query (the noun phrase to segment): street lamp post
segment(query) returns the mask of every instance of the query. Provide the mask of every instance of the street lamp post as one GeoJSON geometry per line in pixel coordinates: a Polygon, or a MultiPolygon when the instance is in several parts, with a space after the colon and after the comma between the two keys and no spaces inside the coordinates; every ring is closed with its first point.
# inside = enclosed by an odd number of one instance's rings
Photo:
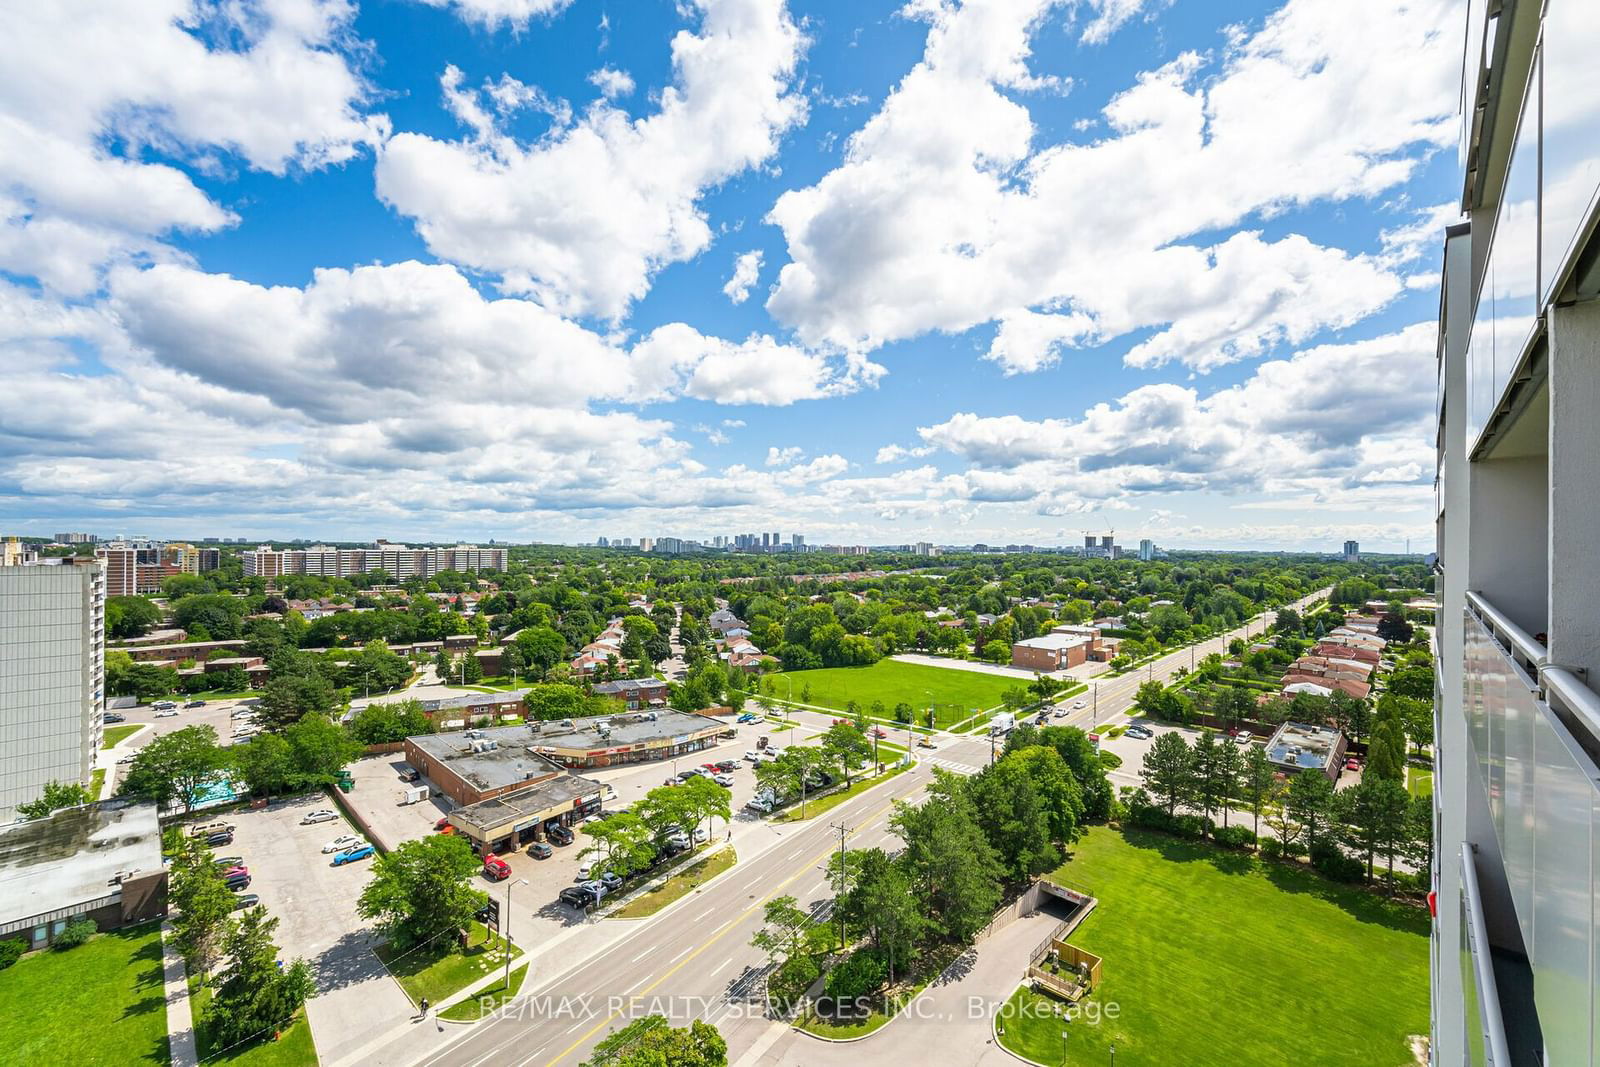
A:
{"type": "Polygon", "coordinates": [[[1111,1067],[1114,1067],[1115,1045],[1116,1044],[1112,1043],[1109,1045],[1110,1063],[1111,1067]]]}
{"type": "Polygon", "coordinates": [[[509,975],[511,959],[511,889],[514,884],[528,884],[527,879],[518,879],[513,882],[508,882],[506,888],[506,899],[504,917],[504,927],[502,933],[504,941],[503,948],[506,956],[505,985],[507,992],[509,992],[509,975]]]}
{"type": "Polygon", "coordinates": [[[1061,1033],[1063,1053],[1062,1060],[1064,1067],[1068,1063],[1067,1052],[1067,1048],[1068,1032],[1064,1029],[1061,1033]]]}

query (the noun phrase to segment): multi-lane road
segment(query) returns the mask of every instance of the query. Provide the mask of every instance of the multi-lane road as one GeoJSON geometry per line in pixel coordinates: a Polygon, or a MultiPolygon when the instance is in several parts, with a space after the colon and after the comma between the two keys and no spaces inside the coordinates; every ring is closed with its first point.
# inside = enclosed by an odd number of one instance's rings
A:
{"type": "MultiPolygon", "coordinates": [[[[713,882],[587,956],[574,938],[555,959],[536,958],[522,997],[499,1014],[419,1061],[432,1067],[484,1067],[489,1064],[571,1065],[580,1062],[595,1043],[633,1017],[660,1012],[679,1026],[698,1018],[717,1024],[728,1043],[730,1064],[762,1053],[762,1060],[783,1053],[781,1044],[769,1053],[777,1027],[765,1016],[759,993],[764,957],[749,941],[761,926],[763,906],[774,897],[791,894],[804,906],[825,909],[831,897],[824,872],[828,855],[839,846],[836,826],[847,827],[847,848],[892,844],[888,823],[896,800],[917,800],[938,767],[972,774],[990,760],[988,739],[942,735],[934,752],[919,749],[920,763],[910,771],[833,809],[829,813],[769,838],[713,882]]],[[[1085,728],[1126,718],[1139,685],[1150,678],[1166,679],[1210,652],[1224,651],[1232,637],[1261,633],[1274,617],[1269,613],[1240,630],[1162,657],[1135,673],[1094,683],[1099,692],[1065,721],[1085,728]]],[[[412,1062],[393,1046],[373,1058],[385,1062],[412,1062]]],[[[796,711],[795,720],[826,727],[828,716],[796,711]]],[[[1299,609],[1321,592],[1294,605],[1299,609]]]]}

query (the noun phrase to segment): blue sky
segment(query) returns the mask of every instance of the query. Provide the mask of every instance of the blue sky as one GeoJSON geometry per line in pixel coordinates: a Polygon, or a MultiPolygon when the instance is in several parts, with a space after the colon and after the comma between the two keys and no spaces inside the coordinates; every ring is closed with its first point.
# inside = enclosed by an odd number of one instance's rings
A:
{"type": "Polygon", "coordinates": [[[1006,0],[885,4],[762,0],[369,0],[265,0],[231,6],[155,0],[118,13],[89,2],[40,6],[0,48],[11,77],[0,98],[11,131],[0,136],[0,502],[7,531],[202,536],[559,540],[794,530],[813,543],[1073,543],[1088,529],[1180,547],[1334,549],[1347,535],[1374,549],[1424,548],[1431,532],[1434,274],[1442,227],[1454,217],[1457,3],[1211,4],[1182,0],[1006,0]]]}

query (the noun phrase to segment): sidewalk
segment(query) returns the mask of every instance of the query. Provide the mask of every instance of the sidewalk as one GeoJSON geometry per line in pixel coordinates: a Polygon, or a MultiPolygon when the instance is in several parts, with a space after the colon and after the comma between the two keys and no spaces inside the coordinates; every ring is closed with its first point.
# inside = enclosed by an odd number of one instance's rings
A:
{"type": "Polygon", "coordinates": [[[164,994],[171,1061],[172,1067],[195,1067],[198,1060],[185,965],[172,940],[173,928],[164,920],[161,927],[162,936],[164,994]]]}

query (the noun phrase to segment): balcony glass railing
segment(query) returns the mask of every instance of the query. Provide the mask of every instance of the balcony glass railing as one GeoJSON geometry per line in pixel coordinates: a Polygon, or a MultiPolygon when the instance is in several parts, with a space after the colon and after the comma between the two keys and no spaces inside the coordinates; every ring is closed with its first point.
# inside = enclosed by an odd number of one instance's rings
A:
{"type": "Polygon", "coordinates": [[[1460,902],[1460,964],[1463,994],[1467,1063],[1475,1067],[1507,1067],[1511,1064],[1472,851],[1464,846],[1460,856],[1462,890],[1460,902]]]}
{"type": "Polygon", "coordinates": [[[1532,971],[1538,1015],[1552,1063],[1586,1062],[1599,1019],[1594,991],[1600,944],[1592,902],[1600,882],[1600,771],[1587,751],[1600,735],[1588,736],[1591,729],[1600,728],[1600,701],[1569,671],[1546,664],[1543,648],[1478,594],[1469,594],[1465,622],[1464,705],[1477,776],[1486,796],[1517,923],[1532,971]]]}

